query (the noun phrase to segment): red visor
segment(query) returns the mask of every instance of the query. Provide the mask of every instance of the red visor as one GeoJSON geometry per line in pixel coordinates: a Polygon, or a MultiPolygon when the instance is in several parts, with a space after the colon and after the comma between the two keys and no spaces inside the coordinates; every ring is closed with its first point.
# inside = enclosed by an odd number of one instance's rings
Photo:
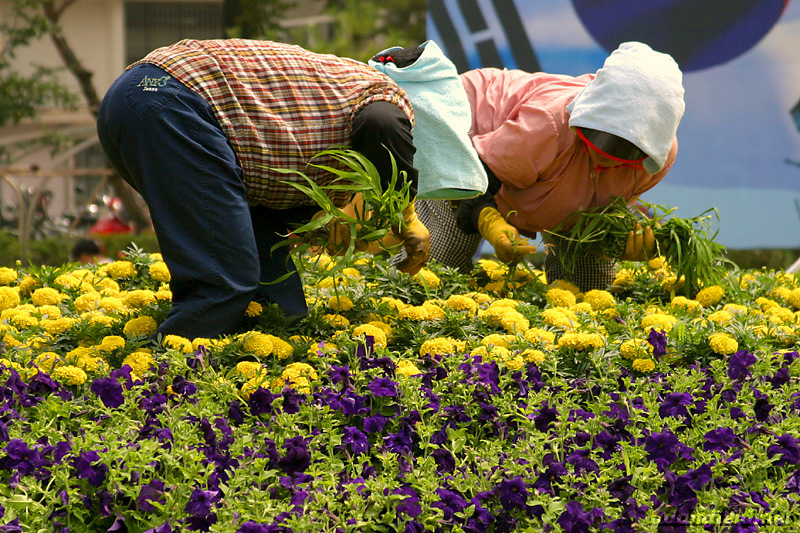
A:
{"type": "Polygon", "coordinates": [[[574,127],[574,129],[581,140],[589,147],[603,156],[616,162],[630,166],[638,166],[637,163],[640,163],[646,159],[647,155],[643,157],[635,159],[626,159],[614,156],[603,150],[589,140],[579,127],[574,127]]]}

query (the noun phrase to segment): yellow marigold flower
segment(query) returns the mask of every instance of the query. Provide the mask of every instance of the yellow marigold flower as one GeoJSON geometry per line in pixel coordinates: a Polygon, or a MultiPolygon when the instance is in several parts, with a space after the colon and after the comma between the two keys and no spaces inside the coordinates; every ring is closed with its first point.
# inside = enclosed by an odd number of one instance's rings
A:
{"type": "Polygon", "coordinates": [[[767,309],[764,311],[764,315],[769,318],[772,322],[793,323],[795,320],[795,315],[791,310],[778,306],[767,309]]]}
{"type": "Polygon", "coordinates": [[[157,261],[149,266],[148,270],[151,277],[153,279],[160,282],[169,282],[171,279],[171,275],[167,266],[165,262],[161,261],[157,261]]]}
{"type": "Polygon", "coordinates": [[[118,279],[128,279],[133,278],[136,274],[136,270],[134,265],[131,261],[119,260],[104,266],[107,273],[111,278],[118,279]]]}
{"type": "MultiPolygon", "coordinates": [[[[346,267],[341,270],[341,274],[349,278],[354,279],[360,279],[362,276],[361,272],[357,269],[352,267],[346,267]]],[[[358,261],[355,262],[358,264],[358,261]]]]}
{"type": "Polygon", "coordinates": [[[152,369],[155,363],[151,354],[145,351],[135,351],[124,358],[122,364],[130,366],[132,370],[132,372],[139,376],[142,376],[152,369]]]}
{"type": "Polygon", "coordinates": [[[576,300],[575,293],[562,288],[550,288],[545,294],[546,300],[555,307],[564,307],[569,308],[576,304],[576,300]]]}
{"type": "Polygon", "coordinates": [[[172,301],[172,293],[169,289],[165,288],[161,288],[155,292],[155,296],[158,301],[172,301]]]}
{"type": "Polygon", "coordinates": [[[122,329],[126,337],[132,337],[150,335],[154,334],[157,330],[158,326],[154,318],[149,316],[141,316],[128,320],[122,329]]]}
{"type": "Polygon", "coordinates": [[[73,301],[73,305],[76,310],[80,312],[92,311],[93,310],[98,309],[101,297],[99,292],[93,291],[84,293],[76,297],[73,301]]]}
{"type": "Polygon", "coordinates": [[[387,323],[380,320],[371,320],[366,324],[379,328],[384,334],[386,336],[387,342],[391,342],[393,334],[393,330],[391,325],[387,323]]]}
{"type": "Polygon", "coordinates": [[[281,378],[287,381],[291,381],[301,376],[314,380],[318,380],[318,375],[315,369],[309,364],[301,362],[295,362],[288,365],[281,374],[281,378]]]}
{"type": "Polygon", "coordinates": [[[396,367],[396,372],[397,376],[402,377],[410,377],[420,375],[423,373],[412,361],[406,359],[402,359],[397,362],[396,367]]]}
{"type": "Polygon", "coordinates": [[[132,309],[136,309],[150,305],[156,304],[156,299],[152,290],[140,289],[126,292],[122,296],[122,301],[125,306],[132,309]]]}
{"type": "Polygon", "coordinates": [[[658,270],[664,266],[664,259],[661,257],[655,257],[647,261],[647,266],[652,270],[658,270]]]}
{"type": "Polygon", "coordinates": [[[431,289],[435,289],[439,287],[441,283],[440,278],[433,272],[427,268],[423,267],[414,277],[415,281],[419,284],[427,287],[431,289]]]}
{"type": "Polygon", "coordinates": [[[558,339],[557,346],[560,347],[572,348],[578,350],[593,350],[604,346],[604,339],[598,333],[579,333],[569,332],[564,334],[558,339]]]}
{"type": "Polygon", "coordinates": [[[334,295],[329,298],[327,305],[331,310],[338,312],[344,312],[348,311],[354,307],[354,303],[349,297],[341,295],[334,295]]]}
{"type": "Polygon", "coordinates": [[[464,295],[474,300],[480,306],[489,305],[492,301],[492,297],[487,294],[479,292],[470,292],[464,295]]]}
{"type": "Polygon", "coordinates": [[[193,353],[193,349],[192,342],[187,338],[177,335],[172,334],[170,335],[166,335],[163,340],[163,345],[169,349],[173,349],[185,354],[193,353]]]}
{"type": "Polygon", "coordinates": [[[92,353],[82,353],[73,359],[73,365],[87,372],[97,372],[102,369],[105,369],[106,364],[105,360],[100,357],[96,356],[92,353]]]}
{"type": "Polygon", "coordinates": [[[118,294],[121,290],[119,284],[114,280],[110,278],[100,278],[95,285],[98,290],[103,294],[109,296],[113,296],[118,294]]]}
{"type": "Polygon", "coordinates": [[[333,260],[328,254],[322,253],[310,257],[309,262],[316,264],[316,268],[323,270],[331,266],[332,266],[333,260]]]}
{"type": "Polygon", "coordinates": [[[534,349],[525,349],[519,354],[525,362],[532,362],[538,365],[542,363],[545,359],[545,354],[542,350],[534,349]]]}
{"type": "Polygon", "coordinates": [[[44,305],[36,308],[32,313],[40,318],[47,319],[56,319],[62,317],[62,312],[60,308],[54,305],[44,305]]]}
{"type": "Polygon", "coordinates": [[[10,321],[13,325],[21,330],[26,330],[39,325],[39,319],[30,315],[26,313],[18,313],[10,317],[10,321]]]}
{"type": "Polygon", "coordinates": [[[75,319],[68,317],[61,317],[54,319],[42,319],[40,322],[40,326],[42,326],[49,335],[59,335],[69,330],[75,324],[75,319]]]}
{"type": "MultiPolygon", "coordinates": [[[[577,303],[568,309],[574,313],[581,314],[594,315],[597,311],[593,309],[590,303],[584,301],[577,303]]],[[[613,309],[612,307],[607,309],[613,309]]]]}
{"type": "Polygon", "coordinates": [[[458,352],[456,340],[448,337],[435,337],[437,338],[428,339],[423,342],[419,350],[420,356],[432,355],[430,356],[454,354],[458,352]]]}
{"type": "Polygon", "coordinates": [[[632,285],[635,279],[635,271],[631,269],[619,269],[615,275],[615,279],[612,283],[613,287],[619,288],[623,288],[632,285]]]}
{"type": "Polygon", "coordinates": [[[113,312],[122,313],[126,311],[125,306],[120,298],[114,297],[102,297],[98,305],[99,309],[108,312],[113,312]]]}
{"type": "Polygon", "coordinates": [[[494,333],[485,336],[480,342],[483,345],[488,345],[500,346],[505,348],[509,348],[511,342],[514,338],[513,336],[494,333]]]}
{"type": "Polygon", "coordinates": [[[681,276],[680,279],[673,275],[664,277],[661,285],[664,291],[672,293],[677,292],[682,288],[685,282],[685,276],[681,276]]]}
{"type": "Polygon", "coordinates": [[[57,353],[50,351],[43,352],[36,356],[33,361],[36,366],[44,373],[51,374],[53,369],[60,364],[64,364],[62,358],[57,353]]]}
{"type": "Polygon", "coordinates": [[[501,346],[487,345],[482,345],[473,349],[469,354],[474,357],[479,356],[485,360],[506,361],[512,358],[511,352],[509,349],[501,346]]]}
{"type": "Polygon", "coordinates": [[[51,374],[51,378],[69,386],[78,386],[84,384],[88,377],[85,371],[77,367],[70,365],[66,365],[55,368],[51,374]]]}
{"type": "Polygon", "coordinates": [[[655,368],[655,364],[653,360],[648,358],[641,358],[639,359],[635,359],[632,364],[633,369],[639,372],[646,373],[652,372],[655,368]]]}
{"type": "Polygon", "coordinates": [[[620,353],[625,359],[634,360],[644,358],[649,358],[653,352],[653,346],[649,343],[647,339],[641,338],[634,338],[623,341],[620,346],[620,353]]]}
{"type": "Polygon", "coordinates": [[[251,378],[257,375],[262,370],[263,366],[261,363],[254,361],[242,361],[237,363],[235,369],[235,373],[243,377],[247,378],[251,378]]]}
{"type": "Polygon", "coordinates": [[[504,364],[507,369],[511,371],[519,371],[523,367],[525,362],[522,356],[518,354],[514,356],[509,356],[509,359],[504,360],[504,364]]]}
{"type": "Polygon", "coordinates": [[[544,309],[541,314],[542,317],[545,323],[554,326],[564,329],[573,329],[578,323],[577,317],[570,311],[560,308],[553,308],[549,309],[544,309]]]}
{"type": "Polygon", "coordinates": [[[499,323],[507,332],[516,334],[517,333],[522,334],[528,330],[530,326],[529,320],[526,318],[519,312],[515,310],[510,309],[499,316],[499,323]]]}
{"type": "Polygon", "coordinates": [[[756,305],[758,305],[761,310],[764,311],[770,308],[775,307],[780,307],[780,304],[773,300],[763,297],[758,297],[755,301],[756,305]]]}
{"type": "Polygon", "coordinates": [[[353,337],[369,336],[373,337],[373,341],[376,346],[386,347],[387,343],[387,339],[383,330],[375,326],[368,324],[363,324],[354,328],[352,333],[353,337]]]}
{"type": "Polygon", "coordinates": [[[549,285],[551,290],[554,288],[566,290],[573,293],[573,294],[578,295],[581,291],[579,287],[573,283],[565,280],[555,280],[549,285]]]}
{"type": "Polygon", "coordinates": [[[98,324],[104,326],[110,326],[114,325],[117,321],[113,317],[107,316],[99,312],[90,312],[88,313],[83,313],[80,317],[86,320],[92,324],[98,324]]]}
{"type": "Polygon", "coordinates": [[[276,356],[277,358],[282,360],[288,358],[294,353],[294,349],[293,345],[277,336],[272,335],[268,335],[269,338],[273,345],[273,349],[272,354],[276,356]]]}
{"type": "Polygon", "coordinates": [[[445,318],[446,314],[443,308],[435,301],[428,300],[422,303],[422,307],[426,309],[427,313],[427,320],[440,320],[445,318]]]}
{"type": "Polygon", "coordinates": [[[7,358],[0,358],[0,365],[4,366],[7,368],[13,369],[19,372],[23,371],[23,366],[18,363],[7,358]]]}
{"type": "Polygon", "coordinates": [[[590,290],[584,294],[583,301],[591,305],[592,309],[596,311],[600,311],[616,306],[616,300],[612,294],[605,290],[590,290]]]}
{"type": "Polygon", "coordinates": [[[652,313],[643,317],[640,326],[647,332],[654,328],[664,332],[670,332],[677,322],[677,318],[668,314],[660,313],[652,313]]]}
{"type": "Polygon", "coordinates": [[[350,321],[345,317],[339,314],[325,314],[322,318],[335,327],[340,329],[344,329],[350,327],[350,321]]]}
{"type": "Polygon", "coordinates": [[[263,307],[260,303],[255,301],[251,301],[248,305],[245,312],[246,316],[251,317],[255,317],[260,316],[263,312],[263,307]]]}
{"type": "Polygon", "coordinates": [[[58,305],[66,296],[61,293],[56,289],[49,287],[35,289],[31,297],[33,304],[38,306],[47,305],[58,305]]]}
{"type": "Polygon", "coordinates": [[[100,344],[97,348],[102,352],[106,353],[110,353],[121,348],[125,348],[125,337],[121,337],[118,335],[106,335],[100,343],[100,344]]]}
{"type": "Polygon", "coordinates": [[[71,274],[63,274],[56,277],[53,281],[54,284],[62,288],[68,289],[69,288],[79,287],[82,281],[71,274]]]}
{"type": "Polygon", "coordinates": [[[723,310],[719,310],[709,314],[707,318],[708,320],[717,324],[724,325],[731,321],[734,315],[727,311],[723,310]]]}
{"type": "Polygon", "coordinates": [[[674,296],[670,302],[673,307],[677,307],[682,308],[688,311],[694,311],[700,308],[701,306],[700,302],[688,298],[684,296],[674,296]]]}
{"type": "Polygon", "coordinates": [[[726,333],[714,333],[708,336],[710,349],[716,353],[722,355],[728,355],[734,353],[738,350],[738,341],[726,333]]]}
{"type": "Polygon", "coordinates": [[[18,277],[18,272],[14,269],[7,267],[0,267],[0,285],[9,285],[16,281],[18,277]]]}
{"type": "Polygon", "coordinates": [[[409,306],[404,308],[399,311],[399,318],[403,320],[419,321],[423,321],[428,320],[429,316],[429,312],[427,308],[423,306],[409,306]]]}
{"type": "Polygon", "coordinates": [[[737,314],[746,315],[749,310],[747,306],[739,304],[732,303],[728,303],[724,305],[722,310],[726,311],[734,315],[737,314]]]}
{"type": "Polygon", "coordinates": [[[777,286],[772,289],[769,294],[769,297],[779,299],[788,300],[792,293],[793,289],[783,286],[777,286]]]}
{"type": "Polygon", "coordinates": [[[273,353],[274,345],[269,335],[259,332],[252,331],[243,335],[244,341],[243,347],[244,351],[253,353],[259,357],[266,357],[273,353]]]}
{"type": "Polygon", "coordinates": [[[538,328],[532,328],[525,332],[524,337],[527,342],[535,344],[541,343],[544,347],[552,347],[555,342],[555,334],[554,332],[538,328]]]}
{"type": "Polygon", "coordinates": [[[40,286],[39,282],[34,278],[30,276],[25,276],[19,283],[17,288],[21,294],[28,294],[32,292],[36,288],[40,286]]]}
{"type": "Polygon", "coordinates": [[[6,348],[14,348],[22,345],[22,342],[15,337],[8,333],[5,333],[2,338],[2,343],[5,343],[6,348]]]}
{"type": "Polygon", "coordinates": [[[704,307],[709,307],[715,305],[721,301],[725,293],[724,289],[719,286],[713,285],[700,290],[694,298],[704,307]]]}
{"type": "Polygon", "coordinates": [[[478,303],[472,298],[462,295],[452,295],[443,303],[447,308],[459,311],[469,311],[474,314],[478,311],[479,307],[478,303]]]}

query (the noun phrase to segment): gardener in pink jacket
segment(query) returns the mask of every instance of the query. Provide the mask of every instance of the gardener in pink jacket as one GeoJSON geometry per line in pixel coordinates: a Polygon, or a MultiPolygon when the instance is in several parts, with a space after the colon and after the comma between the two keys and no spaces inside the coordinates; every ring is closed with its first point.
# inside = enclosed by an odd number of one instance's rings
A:
{"type": "MultiPolygon", "coordinates": [[[[302,176],[282,171],[300,171],[320,185],[330,184],[334,174],[306,165],[317,154],[332,147],[348,146],[364,155],[376,166],[386,187],[390,182],[393,158],[415,195],[419,175],[413,164],[415,149],[412,140],[413,112],[406,93],[393,80],[362,62],[325,54],[317,54],[292,45],[267,41],[235,40],[186,40],[155,50],[129,68],[110,86],[99,109],[97,126],[101,144],[116,170],[140,193],[149,206],[162,255],[171,273],[172,308],[158,334],[175,334],[189,338],[212,337],[232,331],[253,299],[278,304],[289,317],[307,313],[302,285],[286,247],[272,248],[286,237],[292,225],[308,222],[319,209],[314,200],[284,181],[303,181],[302,176]]],[[[404,213],[405,225],[397,231],[409,258],[397,267],[415,273],[427,260],[430,236],[413,211],[413,203],[404,213]]],[[[349,191],[330,193],[337,206],[348,202],[349,191]]],[[[330,157],[319,157],[313,163],[342,167],[330,157]]]]}
{"type": "MultiPolygon", "coordinates": [[[[667,174],[677,154],[676,132],[684,110],[682,75],[674,59],[639,42],[628,42],[616,49],[595,74],[572,76],[485,68],[468,71],[461,76],[472,110],[472,143],[489,173],[489,190],[478,198],[461,201],[455,211],[448,202],[418,201],[417,212],[432,234],[431,259],[468,272],[482,237],[492,244],[499,260],[514,263],[536,249],[525,238],[554,229],[578,209],[607,205],[615,197],[624,197],[631,202],[653,187],[667,174]]],[[[616,259],[641,259],[655,253],[651,229],[643,236],[640,228],[623,258],[580,257],[572,280],[583,290],[606,288],[613,280],[616,259]]],[[[558,258],[558,247],[556,242],[546,256],[547,280],[562,279],[564,269],[558,258]]]]}

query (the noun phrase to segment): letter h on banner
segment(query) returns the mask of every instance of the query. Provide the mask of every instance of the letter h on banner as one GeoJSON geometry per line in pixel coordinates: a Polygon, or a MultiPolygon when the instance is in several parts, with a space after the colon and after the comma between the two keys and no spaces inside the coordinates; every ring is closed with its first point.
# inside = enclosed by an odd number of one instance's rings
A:
{"type": "Polygon", "coordinates": [[[505,64],[495,41],[496,36],[488,32],[489,28],[479,0],[461,0],[449,3],[445,0],[428,0],[428,10],[430,18],[440,37],[440,45],[460,73],[478,67],[517,68],[530,72],[537,72],[541,69],[532,44],[525,31],[514,0],[491,0],[483,5],[490,5],[494,15],[500,24],[511,55],[515,64],[505,64]],[[480,65],[470,65],[467,49],[474,46],[480,65]],[[466,25],[466,31],[459,32],[458,26],[466,25]],[[458,25],[453,21],[464,22],[458,25]]]}

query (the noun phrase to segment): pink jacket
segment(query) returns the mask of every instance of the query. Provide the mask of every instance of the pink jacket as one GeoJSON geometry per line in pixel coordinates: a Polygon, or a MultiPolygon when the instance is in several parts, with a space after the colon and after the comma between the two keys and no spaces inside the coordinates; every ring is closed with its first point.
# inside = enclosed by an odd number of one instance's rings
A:
{"type": "Polygon", "coordinates": [[[532,236],[537,232],[554,229],[570,214],[582,208],[606,205],[615,197],[624,197],[631,201],[657,184],[671,168],[677,153],[677,138],[673,144],[662,171],[652,175],[643,170],[622,166],[596,173],[582,142],[569,126],[569,114],[565,108],[581,89],[594,78],[596,74],[586,74],[578,77],[492,68],[484,68],[465,72],[461,77],[471,105],[473,121],[471,135],[473,144],[479,155],[503,184],[495,197],[499,210],[523,234],[532,236]]]}

